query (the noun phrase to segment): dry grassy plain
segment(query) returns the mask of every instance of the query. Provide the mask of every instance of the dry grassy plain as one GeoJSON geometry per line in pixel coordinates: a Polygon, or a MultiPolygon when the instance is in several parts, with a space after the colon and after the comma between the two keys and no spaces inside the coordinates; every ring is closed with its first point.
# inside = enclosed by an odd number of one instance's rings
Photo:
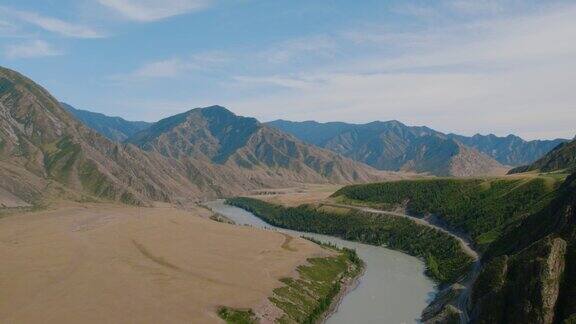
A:
{"type": "Polygon", "coordinates": [[[343,186],[339,185],[326,185],[308,184],[300,187],[255,192],[251,197],[277,204],[283,205],[289,207],[295,207],[304,204],[313,204],[329,200],[328,198],[335,192],[343,186]]]}
{"type": "Polygon", "coordinates": [[[0,323],[221,323],[215,312],[219,305],[241,308],[254,308],[257,312],[273,314],[274,310],[266,300],[274,288],[280,286],[279,278],[294,275],[296,267],[310,257],[326,255],[324,250],[305,240],[288,238],[282,234],[218,223],[199,217],[193,212],[186,212],[168,207],[148,208],[132,208],[114,205],[67,205],[46,211],[0,217],[0,323]]]}

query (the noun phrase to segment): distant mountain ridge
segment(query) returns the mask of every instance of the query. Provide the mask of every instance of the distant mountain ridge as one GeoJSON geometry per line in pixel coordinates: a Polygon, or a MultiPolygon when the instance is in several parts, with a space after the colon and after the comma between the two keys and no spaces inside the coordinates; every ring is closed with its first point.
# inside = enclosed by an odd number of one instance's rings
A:
{"type": "Polygon", "coordinates": [[[524,165],[533,162],[546,154],[560,144],[569,141],[565,139],[543,140],[535,140],[527,141],[515,135],[509,135],[505,137],[499,137],[492,134],[486,135],[477,134],[471,137],[462,136],[454,134],[449,134],[448,136],[455,139],[468,146],[476,149],[492,157],[501,163],[506,165],[515,166],[524,165]]]}
{"type": "Polygon", "coordinates": [[[348,157],[365,163],[381,170],[406,171],[434,174],[440,176],[463,176],[496,175],[505,173],[506,168],[488,156],[428,127],[409,127],[397,121],[375,122],[360,125],[340,123],[328,123],[306,122],[302,123],[283,121],[275,121],[268,124],[300,138],[348,157]]]}
{"type": "Polygon", "coordinates": [[[111,117],[106,115],[85,110],[76,109],[76,108],[68,104],[61,102],[61,106],[90,128],[112,140],[121,142],[138,132],[150,126],[151,123],[140,121],[128,121],[120,117],[111,117]]]}
{"type": "Polygon", "coordinates": [[[477,135],[468,137],[452,134],[445,134],[424,126],[407,126],[398,121],[376,122],[365,124],[349,124],[340,122],[320,123],[312,121],[296,122],[277,120],[267,124],[292,134],[302,140],[334,151],[382,170],[399,170],[431,173],[437,175],[471,176],[477,175],[501,174],[507,165],[514,166],[528,163],[535,160],[560,143],[566,141],[561,139],[548,141],[525,141],[515,136],[502,137],[477,135]]]}
{"type": "MultiPolygon", "coordinates": [[[[312,121],[296,122],[277,120],[266,124],[290,134],[307,143],[333,151],[381,170],[420,172],[443,176],[475,176],[504,174],[507,166],[527,165],[542,156],[561,143],[567,141],[563,139],[526,141],[515,135],[503,137],[477,134],[471,137],[454,134],[445,134],[424,126],[407,126],[396,120],[384,122],[377,121],[366,124],[352,124],[341,122],[320,123],[312,121]]],[[[152,125],[152,123],[126,121],[120,118],[75,109],[68,105],[62,104],[90,128],[113,140],[120,141],[130,140],[144,145],[146,140],[133,138],[137,133],[152,125]]],[[[167,127],[185,117],[185,113],[167,118],[155,126],[157,133],[161,127],[167,127]]],[[[217,159],[210,161],[218,163],[217,159]]],[[[220,158],[227,158],[223,154],[220,158]]],[[[255,126],[245,125],[249,128],[255,126]]]]}

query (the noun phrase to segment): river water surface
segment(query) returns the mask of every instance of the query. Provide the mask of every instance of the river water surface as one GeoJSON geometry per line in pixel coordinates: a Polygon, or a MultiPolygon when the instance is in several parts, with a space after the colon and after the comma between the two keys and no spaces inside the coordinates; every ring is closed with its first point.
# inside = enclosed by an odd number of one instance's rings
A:
{"type": "Polygon", "coordinates": [[[222,199],[205,204],[215,212],[222,214],[240,225],[250,225],[256,227],[276,230],[296,236],[303,236],[312,237],[323,242],[329,242],[341,247],[355,249],[360,258],[366,263],[366,272],[360,279],[358,287],[345,296],[336,312],[326,322],[330,324],[348,324],[352,323],[367,324],[391,324],[416,323],[422,311],[433,298],[435,291],[435,284],[424,275],[424,263],[418,259],[402,253],[385,248],[348,241],[329,236],[294,231],[277,228],[266,223],[251,213],[239,208],[226,205],[222,199]]]}

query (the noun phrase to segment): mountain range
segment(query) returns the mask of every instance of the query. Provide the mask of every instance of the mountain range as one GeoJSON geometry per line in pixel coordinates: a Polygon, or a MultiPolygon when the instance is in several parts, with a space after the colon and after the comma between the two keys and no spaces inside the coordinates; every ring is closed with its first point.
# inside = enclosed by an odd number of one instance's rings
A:
{"type": "MultiPolygon", "coordinates": [[[[113,141],[97,132],[96,121],[109,130],[124,124],[100,115],[84,114],[90,122],[88,127],[74,117],[78,112],[70,113],[44,89],[31,80],[12,70],[0,68],[0,189],[4,196],[23,205],[63,196],[77,200],[100,199],[120,201],[133,204],[147,204],[153,201],[181,202],[232,195],[259,188],[288,186],[304,182],[327,183],[350,183],[400,177],[394,174],[382,172],[329,151],[306,144],[291,136],[261,124],[254,119],[237,116],[222,107],[197,109],[160,121],[137,133],[124,143],[113,141]]],[[[128,135],[125,127],[122,134],[128,135]]]]}
{"type": "MultiPolygon", "coordinates": [[[[476,135],[469,137],[453,134],[445,134],[427,127],[407,126],[398,121],[376,122],[365,124],[350,124],[341,122],[321,123],[312,121],[296,122],[277,120],[266,125],[292,135],[304,142],[326,149],[381,170],[426,173],[439,176],[472,176],[503,175],[511,167],[528,164],[541,157],[557,145],[567,141],[563,139],[526,141],[517,136],[498,137],[494,135],[476,135]]],[[[63,103],[63,106],[89,127],[112,140],[133,142],[143,148],[140,131],[146,134],[146,130],[153,124],[142,122],[133,122],[73,108],[63,103]]],[[[155,131],[179,120],[182,114],[164,120],[155,124],[155,131]]],[[[217,160],[207,159],[217,163],[218,157],[212,157],[217,160]]],[[[166,154],[173,150],[163,150],[166,154]]]]}
{"type": "Polygon", "coordinates": [[[453,134],[447,134],[422,126],[407,126],[398,121],[376,122],[365,124],[351,124],[339,122],[321,123],[312,121],[296,122],[277,120],[267,124],[293,135],[306,142],[329,149],[382,170],[425,172],[441,176],[470,176],[503,174],[508,166],[516,166],[530,163],[542,156],[557,145],[567,141],[562,139],[548,140],[526,141],[516,136],[498,137],[494,135],[477,135],[470,137],[453,134]]]}

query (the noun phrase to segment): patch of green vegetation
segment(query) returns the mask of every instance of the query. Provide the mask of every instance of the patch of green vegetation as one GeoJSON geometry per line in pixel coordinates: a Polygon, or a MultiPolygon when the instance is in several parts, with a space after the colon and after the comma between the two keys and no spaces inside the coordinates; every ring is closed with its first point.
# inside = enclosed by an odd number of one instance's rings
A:
{"type": "MultiPolygon", "coordinates": [[[[335,298],[341,290],[343,284],[355,279],[362,271],[364,264],[357,255],[355,251],[350,249],[339,249],[332,245],[309,239],[325,247],[338,252],[338,255],[329,257],[308,259],[308,264],[298,267],[298,278],[285,278],[280,280],[284,285],[274,290],[273,296],[268,299],[284,312],[283,316],[276,321],[283,324],[304,323],[311,324],[316,323],[327,313],[335,298]]],[[[249,309],[243,310],[221,307],[218,311],[218,315],[228,323],[235,324],[251,324],[259,322],[253,311],[249,309]]]]}
{"type": "Polygon", "coordinates": [[[341,238],[379,246],[384,245],[392,249],[399,250],[414,256],[420,257],[426,262],[428,275],[442,283],[452,283],[467,272],[472,262],[472,258],[463,251],[458,241],[448,234],[430,227],[418,224],[409,219],[405,218],[356,211],[352,210],[348,213],[330,213],[309,205],[304,205],[297,207],[285,207],[251,198],[233,198],[227,200],[227,203],[247,210],[268,223],[277,227],[336,236],[341,238]]]}
{"type": "Polygon", "coordinates": [[[101,198],[108,199],[115,199],[115,193],[111,184],[105,175],[100,172],[95,162],[88,161],[82,164],[78,171],[78,175],[83,187],[96,196],[101,198]]]}
{"type": "Polygon", "coordinates": [[[556,177],[547,176],[522,179],[441,179],[402,181],[350,186],[342,188],[333,195],[336,199],[344,202],[390,208],[406,204],[408,212],[416,215],[435,214],[448,223],[451,227],[463,230],[470,235],[474,241],[481,249],[485,249],[487,245],[496,240],[507,226],[518,221],[523,217],[541,209],[553,199],[555,190],[559,184],[560,176],[556,177]]]}
{"type": "Polygon", "coordinates": [[[44,163],[47,170],[51,177],[59,181],[66,183],[69,179],[73,166],[78,160],[81,154],[81,149],[79,144],[75,143],[69,137],[65,137],[60,140],[47,146],[50,149],[46,150],[44,163]]]}
{"type": "MultiPolygon", "coordinates": [[[[274,290],[274,294],[269,300],[284,312],[284,316],[277,321],[281,323],[317,323],[327,312],[342,288],[342,284],[355,278],[362,272],[363,264],[354,251],[349,249],[344,249],[336,256],[332,257],[308,259],[308,265],[303,265],[298,268],[299,278],[295,279],[289,278],[283,279],[284,286],[274,290]]],[[[321,244],[335,250],[332,245],[321,244]]]]}
{"type": "Polygon", "coordinates": [[[258,322],[253,311],[249,309],[247,310],[239,310],[226,307],[220,307],[218,310],[218,314],[220,318],[221,318],[229,324],[254,324],[258,323],[258,322]]]}

